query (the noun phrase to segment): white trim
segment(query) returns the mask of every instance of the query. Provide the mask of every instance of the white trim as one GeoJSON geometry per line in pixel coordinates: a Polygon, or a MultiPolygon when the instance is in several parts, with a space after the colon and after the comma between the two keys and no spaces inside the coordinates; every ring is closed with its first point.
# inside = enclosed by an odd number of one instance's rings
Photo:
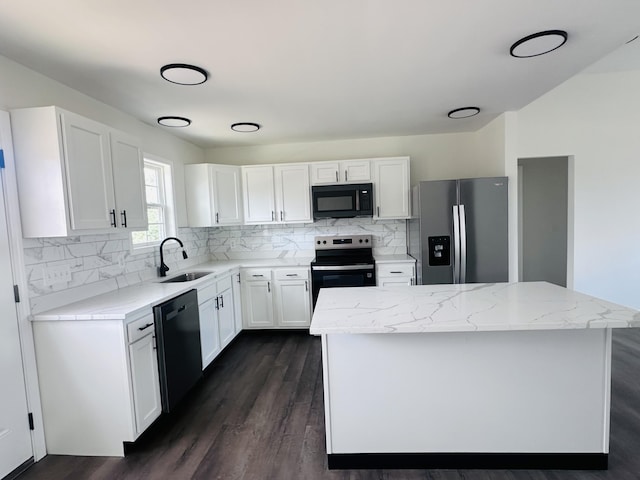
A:
{"type": "Polygon", "coordinates": [[[0,110],[0,136],[3,140],[3,145],[5,164],[4,187],[9,236],[10,253],[14,280],[19,289],[21,301],[17,305],[18,323],[21,344],[28,404],[29,411],[33,413],[35,430],[31,432],[34,460],[38,461],[46,455],[46,448],[35,353],[32,326],[30,322],[30,313],[28,287],[25,271],[21,223],[19,212],[16,174],[11,132],[10,118],[8,112],[0,110]]]}

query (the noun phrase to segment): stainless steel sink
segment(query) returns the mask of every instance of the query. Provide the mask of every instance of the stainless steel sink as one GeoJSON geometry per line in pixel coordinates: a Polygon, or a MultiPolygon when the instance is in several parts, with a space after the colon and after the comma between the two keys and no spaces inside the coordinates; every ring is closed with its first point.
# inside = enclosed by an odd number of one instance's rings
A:
{"type": "Polygon", "coordinates": [[[185,282],[192,281],[211,274],[213,272],[187,272],[168,279],[160,282],[161,283],[168,283],[185,282]]]}

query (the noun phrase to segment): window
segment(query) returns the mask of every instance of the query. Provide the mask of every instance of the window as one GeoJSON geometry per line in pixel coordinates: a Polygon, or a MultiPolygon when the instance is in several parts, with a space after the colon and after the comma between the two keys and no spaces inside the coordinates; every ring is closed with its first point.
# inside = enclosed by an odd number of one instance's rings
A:
{"type": "Polygon", "coordinates": [[[148,221],[148,230],[132,232],[131,236],[133,249],[137,251],[144,248],[157,246],[164,238],[175,234],[173,207],[173,197],[170,164],[156,159],[144,158],[144,176],[148,221]]]}

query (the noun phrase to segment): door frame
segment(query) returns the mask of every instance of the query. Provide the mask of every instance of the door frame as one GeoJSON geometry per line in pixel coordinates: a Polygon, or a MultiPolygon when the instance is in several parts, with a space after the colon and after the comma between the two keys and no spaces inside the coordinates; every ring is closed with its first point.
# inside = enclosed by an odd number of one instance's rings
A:
{"type": "Polygon", "coordinates": [[[32,445],[34,461],[38,461],[46,455],[46,448],[40,395],[37,372],[33,332],[30,317],[31,313],[29,304],[28,285],[25,271],[21,223],[19,209],[16,172],[9,113],[0,109],[0,136],[3,140],[2,149],[3,149],[5,166],[2,178],[4,182],[4,199],[7,215],[7,226],[9,237],[10,255],[14,285],[18,286],[20,297],[20,302],[16,303],[16,307],[24,373],[28,410],[33,414],[34,428],[31,432],[32,445]]]}

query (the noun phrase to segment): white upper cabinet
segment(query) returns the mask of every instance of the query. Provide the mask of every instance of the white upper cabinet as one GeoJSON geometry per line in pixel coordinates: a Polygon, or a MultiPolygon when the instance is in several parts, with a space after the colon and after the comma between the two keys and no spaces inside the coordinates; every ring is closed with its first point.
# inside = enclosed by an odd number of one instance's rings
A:
{"type": "Polygon", "coordinates": [[[312,185],[334,184],[341,183],[362,183],[371,181],[371,162],[367,159],[362,160],[348,160],[332,162],[321,162],[311,163],[311,181],[312,185]]]}
{"type": "Polygon", "coordinates": [[[141,153],[136,141],[104,125],[55,107],[43,107],[11,111],[12,131],[14,142],[23,232],[25,237],[44,237],[67,236],[80,233],[99,233],[117,228],[147,229],[146,210],[142,180],[142,168],[141,153]]]}
{"type": "Polygon", "coordinates": [[[310,189],[309,168],[308,164],[299,164],[297,165],[290,165],[274,166],[275,186],[276,202],[278,217],[278,221],[286,223],[299,222],[312,222],[310,194],[310,189]]]}
{"type": "Polygon", "coordinates": [[[287,223],[312,222],[310,193],[309,170],[309,164],[286,164],[284,165],[267,165],[242,167],[243,177],[245,224],[287,223]]]}
{"type": "Polygon", "coordinates": [[[275,223],[275,192],[273,167],[270,165],[263,166],[254,166],[242,167],[243,189],[245,223],[250,224],[275,223]]]}
{"type": "Polygon", "coordinates": [[[116,200],[117,220],[120,226],[127,228],[140,229],[146,229],[148,224],[146,199],[144,193],[144,179],[143,175],[144,165],[143,154],[136,140],[124,134],[117,132],[111,132],[110,134],[115,196],[116,200]]]}
{"type": "Polygon", "coordinates": [[[185,186],[187,205],[188,221],[189,227],[204,227],[230,225],[242,223],[241,168],[225,165],[205,164],[194,164],[185,166],[185,186]]]}
{"type": "Polygon", "coordinates": [[[409,218],[410,212],[409,207],[410,203],[409,168],[409,157],[395,157],[391,158],[376,159],[372,160],[372,164],[374,173],[374,192],[376,207],[374,214],[374,218],[383,219],[400,219],[409,218]]]}

